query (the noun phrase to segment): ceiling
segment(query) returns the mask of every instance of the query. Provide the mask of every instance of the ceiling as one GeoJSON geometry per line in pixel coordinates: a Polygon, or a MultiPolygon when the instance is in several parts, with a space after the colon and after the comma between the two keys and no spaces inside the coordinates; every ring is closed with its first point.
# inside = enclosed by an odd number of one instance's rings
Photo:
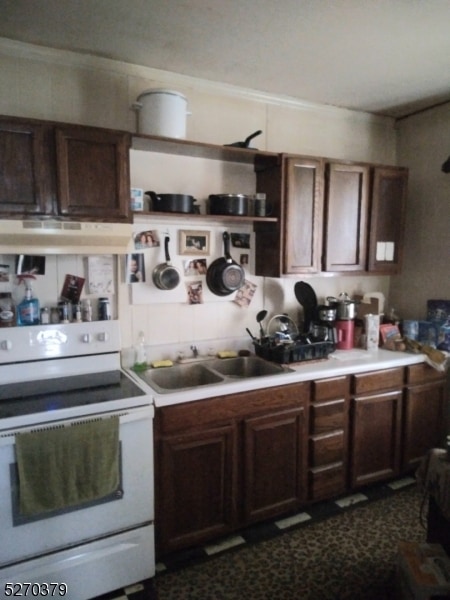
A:
{"type": "Polygon", "coordinates": [[[277,95],[297,98],[305,101],[400,117],[450,100],[450,0],[32,0],[1,0],[0,37],[104,57],[277,95]]]}

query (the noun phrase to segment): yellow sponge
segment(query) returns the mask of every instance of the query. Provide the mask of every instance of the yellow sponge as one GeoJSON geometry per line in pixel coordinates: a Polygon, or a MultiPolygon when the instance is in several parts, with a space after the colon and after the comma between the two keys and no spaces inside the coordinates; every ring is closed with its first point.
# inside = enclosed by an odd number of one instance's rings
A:
{"type": "Polygon", "coordinates": [[[159,360],[158,361],[154,361],[150,364],[154,368],[168,367],[173,366],[173,362],[170,360],[159,360]]]}
{"type": "Polygon", "coordinates": [[[238,356],[237,352],[233,351],[219,351],[216,355],[220,358],[233,358],[238,356]]]}

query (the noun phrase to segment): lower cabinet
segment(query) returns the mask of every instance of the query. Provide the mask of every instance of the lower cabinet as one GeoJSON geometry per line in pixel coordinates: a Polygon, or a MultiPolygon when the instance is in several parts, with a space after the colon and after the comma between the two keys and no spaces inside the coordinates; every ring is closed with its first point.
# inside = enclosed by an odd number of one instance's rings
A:
{"type": "Polygon", "coordinates": [[[222,427],[212,427],[196,432],[168,437],[159,443],[158,461],[162,474],[158,479],[158,487],[156,488],[157,510],[156,520],[160,547],[169,550],[197,544],[205,540],[227,534],[236,526],[236,468],[237,428],[233,423],[222,427]]]}
{"type": "Polygon", "coordinates": [[[352,377],[351,420],[351,433],[350,488],[357,488],[367,484],[391,478],[400,473],[401,432],[402,420],[403,386],[404,372],[403,368],[396,368],[369,373],[359,374],[352,377]]]}
{"type": "Polygon", "coordinates": [[[406,383],[404,420],[404,435],[402,447],[403,454],[402,459],[403,469],[410,470],[417,468],[421,458],[430,448],[442,446],[445,436],[447,420],[446,409],[446,379],[445,375],[425,364],[419,364],[406,367],[406,383]]]}
{"type": "Polygon", "coordinates": [[[308,500],[314,501],[332,497],[343,493],[347,490],[348,468],[348,417],[349,395],[349,376],[343,376],[314,381],[312,385],[312,393],[310,411],[309,460],[308,483],[308,500]]]}
{"type": "Polygon", "coordinates": [[[311,503],[335,497],[376,482],[380,482],[413,471],[429,449],[442,444],[446,421],[446,377],[424,363],[410,366],[336,377],[223,396],[155,409],[155,522],[157,554],[161,556],[173,551],[205,543],[256,522],[294,512],[311,503]]]}
{"type": "Polygon", "coordinates": [[[158,408],[155,417],[155,517],[157,554],[160,556],[175,550],[206,542],[252,523],[299,508],[306,500],[307,454],[307,420],[310,384],[301,383],[158,408]]]}
{"type": "Polygon", "coordinates": [[[284,410],[274,414],[252,417],[244,420],[244,441],[245,459],[243,496],[244,504],[244,522],[248,523],[268,518],[298,508],[306,499],[306,430],[307,432],[306,411],[304,407],[284,410]]]}

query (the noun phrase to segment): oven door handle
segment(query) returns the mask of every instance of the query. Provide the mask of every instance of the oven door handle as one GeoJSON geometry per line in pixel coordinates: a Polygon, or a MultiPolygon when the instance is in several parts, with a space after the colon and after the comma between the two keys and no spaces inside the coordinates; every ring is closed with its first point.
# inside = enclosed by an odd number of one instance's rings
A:
{"type": "Polygon", "coordinates": [[[113,416],[120,416],[120,425],[136,421],[148,419],[152,419],[154,415],[154,408],[150,404],[132,409],[113,411],[99,414],[87,415],[85,418],[79,417],[58,421],[58,420],[16,428],[0,432],[0,447],[14,444],[16,435],[23,433],[42,431],[63,427],[69,427],[74,424],[79,424],[96,420],[109,418],[113,416]]]}

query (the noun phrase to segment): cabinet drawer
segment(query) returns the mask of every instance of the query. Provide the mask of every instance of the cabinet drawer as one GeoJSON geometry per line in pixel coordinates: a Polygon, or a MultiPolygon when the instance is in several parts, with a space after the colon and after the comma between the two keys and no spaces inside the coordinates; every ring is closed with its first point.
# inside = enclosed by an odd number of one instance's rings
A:
{"type": "Polygon", "coordinates": [[[442,373],[433,368],[429,365],[425,363],[413,365],[406,367],[407,377],[407,383],[418,384],[430,381],[445,379],[445,373],[442,373]]]}
{"type": "Polygon", "coordinates": [[[371,373],[358,374],[353,376],[353,392],[356,394],[361,394],[379,391],[385,389],[398,388],[402,387],[404,379],[404,372],[403,368],[393,368],[371,373]]]}
{"type": "Polygon", "coordinates": [[[344,399],[320,403],[313,403],[310,408],[311,414],[311,433],[316,434],[329,432],[338,429],[344,428],[346,420],[346,403],[344,399]]]}
{"type": "Polygon", "coordinates": [[[326,467],[328,468],[312,469],[309,473],[309,499],[314,501],[329,498],[343,494],[347,491],[346,476],[346,471],[343,464],[337,464],[326,467]]]}
{"type": "Polygon", "coordinates": [[[185,432],[190,429],[198,430],[204,426],[213,424],[217,426],[248,417],[300,407],[307,406],[310,394],[310,387],[309,382],[280,386],[218,397],[214,397],[196,401],[182,403],[165,407],[157,407],[155,414],[155,434],[159,436],[181,432],[185,432]]]}
{"type": "Polygon", "coordinates": [[[313,467],[318,467],[332,463],[338,462],[342,462],[344,458],[344,435],[343,431],[335,432],[335,433],[322,436],[314,436],[310,438],[310,465],[313,467]]]}
{"type": "Polygon", "coordinates": [[[327,400],[344,397],[348,394],[349,378],[345,376],[341,377],[338,377],[315,381],[313,383],[313,399],[316,401],[327,400]]]}

